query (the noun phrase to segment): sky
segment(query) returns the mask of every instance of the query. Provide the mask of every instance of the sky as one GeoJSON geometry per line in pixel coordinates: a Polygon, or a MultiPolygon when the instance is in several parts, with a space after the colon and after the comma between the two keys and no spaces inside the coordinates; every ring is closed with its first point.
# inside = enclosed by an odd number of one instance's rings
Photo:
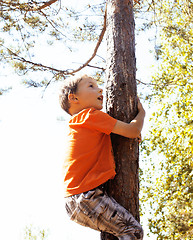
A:
{"type": "MultiPolygon", "coordinates": [[[[56,95],[47,91],[43,99],[41,99],[41,91],[36,89],[26,88],[18,88],[6,96],[1,97],[0,102],[1,115],[0,130],[0,147],[1,145],[0,172],[1,192],[0,217],[1,225],[0,238],[5,240],[16,239],[23,239],[23,231],[26,225],[32,224],[41,228],[49,229],[49,239],[75,239],[77,233],[84,236],[84,230],[80,232],[78,226],[74,229],[72,224],[68,220],[65,215],[63,194],[62,189],[62,174],[61,170],[63,153],[65,150],[65,122],[57,121],[57,116],[63,116],[67,118],[60,109],[58,102],[55,97],[56,95]]],[[[54,86],[50,91],[54,91],[54,86]]]]}
{"type": "MultiPolygon", "coordinates": [[[[42,89],[27,88],[19,83],[21,78],[5,68],[0,77],[3,82],[8,79],[12,84],[13,88],[10,92],[0,96],[0,189],[1,193],[0,202],[0,239],[7,240],[24,240],[24,230],[26,226],[32,225],[41,229],[49,229],[48,240],[70,240],[77,239],[91,240],[100,239],[98,232],[80,226],[68,220],[65,214],[62,184],[62,175],[61,171],[62,159],[65,149],[65,143],[66,125],[69,118],[61,109],[58,102],[58,92],[59,84],[57,83],[50,85],[42,98],[42,89]],[[67,121],[58,121],[62,117],[67,121]]],[[[152,73],[153,56],[149,51],[153,46],[148,40],[150,36],[143,32],[141,35],[136,37],[137,44],[136,48],[137,64],[137,78],[143,81],[148,81],[152,73]]],[[[85,58],[91,55],[87,45],[82,45],[79,54],[81,57],[84,51],[85,58]]],[[[146,119],[144,129],[148,129],[148,122],[146,119]]],[[[49,58],[44,52],[44,58],[52,60],[49,54],[49,58]]],[[[63,56],[62,61],[70,60],[63,56]]],[[[145,239],[151,239],[146,236],[145,239]]]]}

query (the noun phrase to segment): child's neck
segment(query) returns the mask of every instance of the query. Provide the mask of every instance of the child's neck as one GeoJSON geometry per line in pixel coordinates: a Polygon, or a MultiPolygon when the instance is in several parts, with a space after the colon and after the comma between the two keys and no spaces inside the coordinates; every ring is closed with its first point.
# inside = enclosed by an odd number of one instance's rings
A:
{"type": "Polygon", "coordinates": [[[74,108],[70,108],[69,111],[70,115],[72,116],[76,114],[77,114],[83,110],[84,110],[84,108],[76,107],[74,108]]]}

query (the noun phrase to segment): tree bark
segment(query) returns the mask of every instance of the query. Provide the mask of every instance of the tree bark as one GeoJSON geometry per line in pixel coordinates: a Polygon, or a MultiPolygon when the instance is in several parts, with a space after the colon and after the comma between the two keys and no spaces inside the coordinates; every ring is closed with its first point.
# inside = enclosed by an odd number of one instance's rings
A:
{"type": "MultiPolygon", "coordinates": [[[[136,75],[135,43],[135,36],[134,31],[135,27],[133,9],[133,0],[107,0],[107,28],[106,32],[107,38],[107,66],[106,70],[107,80],[106,90],[107,98],[106,105],[107,113],[113,117],[128,123],[137,115],[137,98],[136,75]]],[[[107,192],[119,203],[132,213],[135,218],[139,221],[139,180],[138,175],[139,163],[139,156],[138,143],[137,139],[129,139],[116,135],[112,135],[112,142],[117,174],[115,178],[109,181],[107,187],[107,192]]],[[[101,233],[101,240],[114,240],[118,238],[106,233],[101,233]]]]}

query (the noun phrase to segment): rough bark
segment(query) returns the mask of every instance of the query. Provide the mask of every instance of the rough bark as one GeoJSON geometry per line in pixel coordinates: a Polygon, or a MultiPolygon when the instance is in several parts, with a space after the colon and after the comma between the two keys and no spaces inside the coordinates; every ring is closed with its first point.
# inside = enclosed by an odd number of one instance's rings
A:
{"type": "MultiPolygon", "coordinates": [[[[135,41],[134,31],[135,27],[133,11],[133,4],[132,0],[107,0],[107,28],[106,32],[107,38],[107,67],[106,71],[107,77],[107,84],[106,88],[107,96],[107,103],[106,107],[109,114],[117,119],[127,122],[129,122],[137,115],[137,100],[136,77],[135,41]]],[[[115,158],[117,175],[113,180],[109,181],[107,188],[107,192],[112,196],[123,206],[131,212],[135,218],[139,221],[139,195],[138,162],[139,158],[138,143],[137,139],[129,139],[116,135],[112,135],[113,150],[115,158]]],[[[101,240],[114,240],[118,238],[106,233],[101,233],[101,240]]]]}

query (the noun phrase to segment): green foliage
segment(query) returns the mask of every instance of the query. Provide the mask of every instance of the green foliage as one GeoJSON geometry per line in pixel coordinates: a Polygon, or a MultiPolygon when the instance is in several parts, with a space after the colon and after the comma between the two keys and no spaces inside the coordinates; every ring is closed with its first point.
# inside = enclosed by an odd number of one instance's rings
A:
{"type": "Polygon", "coordinates": [[[157,16],[160,20],[161,32],[160,36],[159,67],[157,74],[152,78],[153,88],[150,105],[155,106],[156,110],[150,120],[150,133],[144,143],[144,152],[148,155],[153,156],[151,162],[151,166],[147,167],[147,173],[143,188],[143,195],[142,199],[148,203],[151,209],[151,215],[149,219],[150,232],[157,233],[157,239],[172,239],[179,240],[192,239],[193,233],[193,189],[192,185],[193,179],[193,102],[192,94],[193,90],[193,81],[192,77],[193,69],[193,64],[192,60],[193,52],[193,30],[192,26],[193,10],[193,2],[185,0],[179,0],[173,1],[165,0],[156,8],[157,16]]]}

